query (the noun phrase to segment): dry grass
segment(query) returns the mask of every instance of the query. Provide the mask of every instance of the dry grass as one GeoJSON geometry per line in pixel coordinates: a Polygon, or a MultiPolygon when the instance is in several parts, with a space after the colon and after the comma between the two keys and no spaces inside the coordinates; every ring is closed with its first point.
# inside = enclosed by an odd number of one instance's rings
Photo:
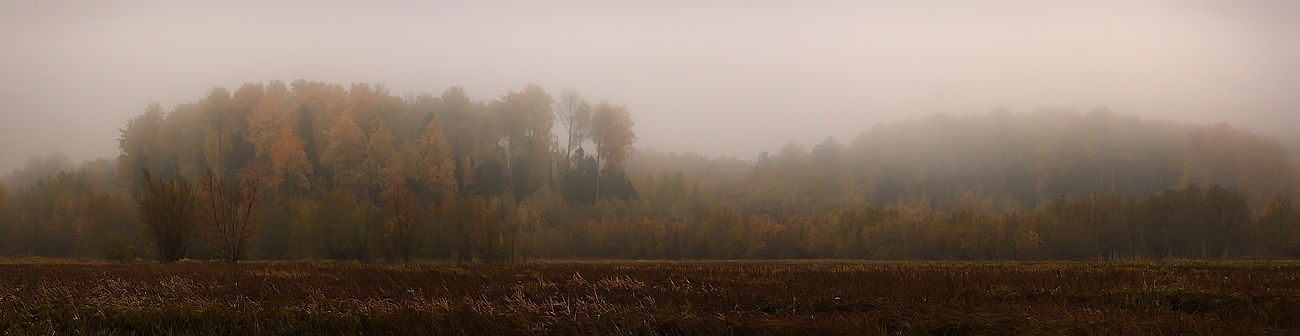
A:
{"type": "Polygon", "coordinates": [[[118,264],[20,260],[0,263],[0,330],[25,334],[81,333],[118,334],[661,334],[1255,334],[1300,332],[1300,262],[1057,262],[1039,263],[786,261],[780,262],[570,262],[499,266],[426,263],[395,265],[365,265],[342,263],[239,263],[118,264]]]}

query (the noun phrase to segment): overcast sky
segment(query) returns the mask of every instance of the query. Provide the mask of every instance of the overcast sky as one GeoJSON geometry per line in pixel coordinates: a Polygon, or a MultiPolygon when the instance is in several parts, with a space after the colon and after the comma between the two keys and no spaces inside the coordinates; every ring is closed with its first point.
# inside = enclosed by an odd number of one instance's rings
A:
{"type": "Polygon", "coordinates": [[[1001,105],[1019,112],[1045,107],[1087,110],[1106,105],[1120,113],[1195,123],[1225,121],[1261,132],[1294,134],[1300,131],[1300,11],[1299,1],[1169,2],[1116,1],[880,2],[741,1],[457,2],[453,3],[276,1],[262,2],[93,2],[0,0],[0,172],[7,172],[33,156],[62,151],[74,160],[116,156],[119,128],[153,101],[169,107],[199,100],[213,85],[235,89],[243,83],[303,78],[338,83],[385,83],[392,93],[438,92],[459,85],[475,100],[488,100],[531,83],[541,85],[555,96],[565,87],[574,87],[590,99],[628,105],[636,123],[639,148],[750,158],[794,140],[812,146],[831,134],[846,143],[874,124],[939,113],[982,113],[1001,105]]]}

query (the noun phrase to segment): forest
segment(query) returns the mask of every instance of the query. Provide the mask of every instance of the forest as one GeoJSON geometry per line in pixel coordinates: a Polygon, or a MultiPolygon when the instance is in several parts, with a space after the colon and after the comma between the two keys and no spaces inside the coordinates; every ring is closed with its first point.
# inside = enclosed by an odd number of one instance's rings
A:
{"type": "Polygon", "coordinates": [[[944,115],[870,126],[848,143],[830,137],[810,148],[796,142],[752,160],[638,149],[632,110],[615,102],[589,100],[571,88],[554,95],[532,85],[488,101],[473,101],[457,86],[440,94],[394,95],[381,85],[328,83],[300,80],[211,89],[202,100],[167,109],[152,103],[121,129],[120,156],[74,164],[62,154],[31,158],[27,166],[9,173],[0,185],[0,255],[66,258],[143,259],[305,260],[515,262],[537,259],[819,259],[942,260],[1278,259],[1300,257],[1300,204],[1296,204],[1298,166],[1280,141],[1223,124],[1195,125],[1125,116],[1104,108],[1087,112],[1043,110],[1019,113],[999,108],[984,114],[944,115]]]}

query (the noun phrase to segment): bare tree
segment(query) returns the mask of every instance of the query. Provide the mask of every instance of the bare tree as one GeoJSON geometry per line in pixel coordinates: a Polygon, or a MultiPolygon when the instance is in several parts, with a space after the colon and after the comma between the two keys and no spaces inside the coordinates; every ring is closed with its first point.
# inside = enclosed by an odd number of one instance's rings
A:
{"type": "Polygon", "coordinates": [[[590,128],[591,106],[574,88],[567,88],[563,92],[558,104],[557,113],[566,129],[568,141],[565,152],[565,162],[568,162],[570,153],[590,137],[590,128]]]}
{"type": "Polygon", "coordinates": [[[140,220],[148,236],[152,239],[160,260],[165,263],[174,262],[184,257],[195,218],[196,194],[193,185],[182,176],[169,180],[153,175],[147,169],[143,169],[141,179],[141,195],[137,199],[140,220]]]}
{"type": "Polygon", "coordinates": [[[209,244],[227,261],[237,262],[246,258],[246,253],[250,241],[257,231],[260,183],[258,179],[245,180],[239,188],[228,188],[210,170],[202,177],[202,203],[201,208],[208,227],[209,244]]]}

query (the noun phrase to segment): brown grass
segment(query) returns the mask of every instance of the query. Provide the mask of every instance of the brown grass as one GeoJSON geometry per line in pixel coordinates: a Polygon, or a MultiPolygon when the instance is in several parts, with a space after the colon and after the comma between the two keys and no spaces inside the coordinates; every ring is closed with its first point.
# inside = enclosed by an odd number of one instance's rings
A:
{"type": "Polygon", "coordinates": [[[1042,263],[785,261],[779,262],[574,262],[509,265],[294,263],[134,263],[124,264],[18,260],[0,263],[0,329],[10,333],[189,334],[741,334],[1288,334],[1300,332],[1300,262],[1050,262],[1042,263]]]}

